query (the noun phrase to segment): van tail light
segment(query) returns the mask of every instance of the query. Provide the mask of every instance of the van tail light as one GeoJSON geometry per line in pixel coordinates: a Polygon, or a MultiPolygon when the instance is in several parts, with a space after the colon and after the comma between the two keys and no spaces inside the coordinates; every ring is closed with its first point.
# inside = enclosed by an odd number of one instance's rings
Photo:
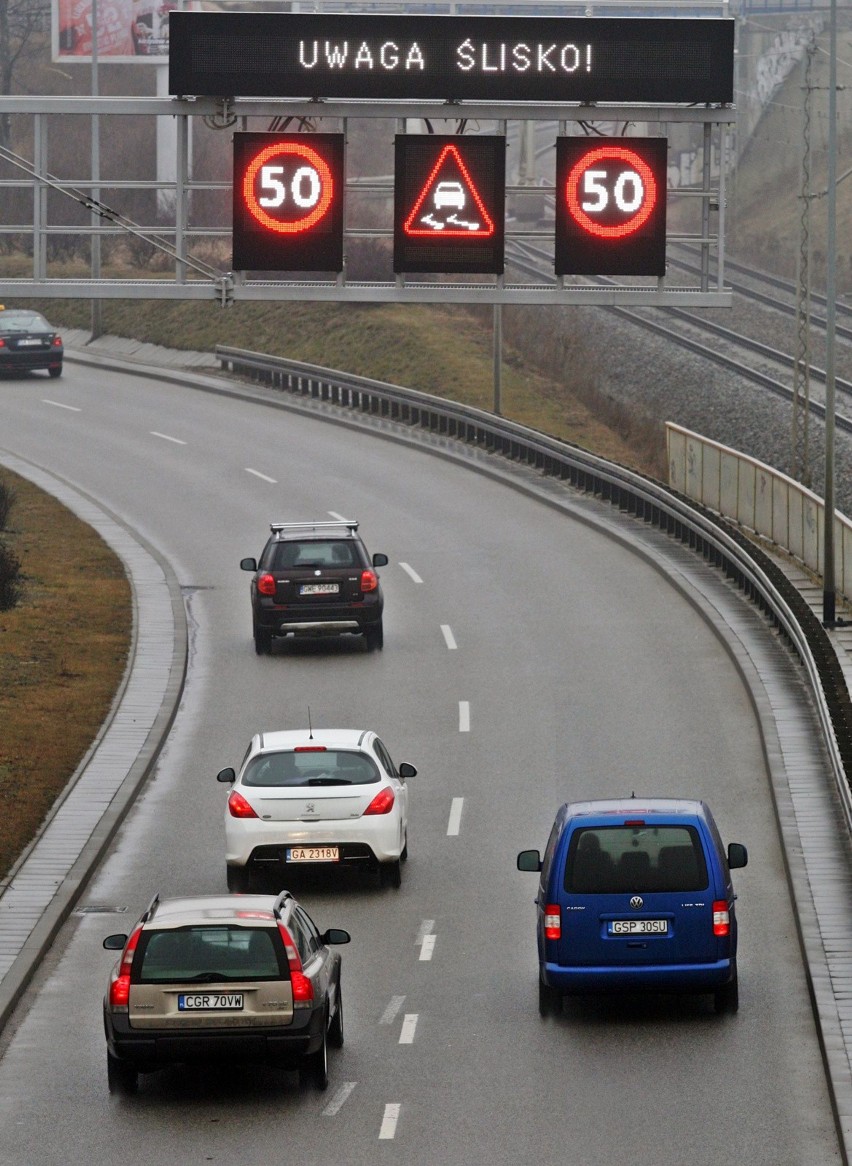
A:
{"type": "Polygon", "coordinates": [[[559,904],[547,904],[545,908],[544,921],[545,938],[551,940],[557,940],[561,939],[561,914],[559,904]]]}
{"type": "Polygon", "coordinates": [[[303,973],[301,960],[298,951],[286,926],[279,919],[278,927],[284,945],[289,967],[294,1010],[312,1007],[314,998],[313,986],[311,980],[303,973]]]}
{"type": "Polygon", "coordinates": [[[110,1007],[117,1011],[127,1011],[129,1006],[130,978],[131,967],[142,928],[140,923],[130,935],[123,951],[118,969],[118,976],[110,983],[109,997],[110,1007]]]}
{"type": "Polygon", "coordinates": [[[372,592],[378,588],[378,578],[374,571],[367,569],[362,571],[360,583],[360,588],[362,592],[372,592]]]}
{"type": "Polygon", "coordinates": [[[257,581],[257,589],[260,594],[267,596],[274,596],[276,592],[276,584],[274,576],[268,572],[260,575],[257,581]]]}
{"type": "Polygon", "coordinates": [[[718,900],[713,902],[713,934],[718,937],[728,936],[730,933],[730,918],[727,900],[718,900]]]}
{"type": "Polygon", "coordinates": [[[244,796],[237,791],[232,791],[228,799],[228,810],[231,816],[242,819],[251,818],[255,818],[258,816],[251,805],[244,796]]]}
{"type": "Polygon", "coordinates": [[[380,815],[387,814],[392,810],[395,800],[395,796],[393,791],[390,787],[386,787],[375,796],[364,812],[364,816],[380,815]]]}

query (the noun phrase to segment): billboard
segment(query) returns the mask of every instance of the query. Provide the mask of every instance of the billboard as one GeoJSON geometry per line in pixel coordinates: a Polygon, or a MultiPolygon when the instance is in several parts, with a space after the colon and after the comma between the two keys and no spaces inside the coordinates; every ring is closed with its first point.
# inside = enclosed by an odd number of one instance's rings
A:
{"type": "MultiPolygon", "coordinates": [[[[108,63],[149,62],[164,65],[168,62],[170,13],[178,7],[178,0],[97,0],[96,9],[98,62],[108,63]]],[[[93,36],[93,0],[52,0],[52,55],[55,62],[90,63],[92,58],[93,36]]]]}

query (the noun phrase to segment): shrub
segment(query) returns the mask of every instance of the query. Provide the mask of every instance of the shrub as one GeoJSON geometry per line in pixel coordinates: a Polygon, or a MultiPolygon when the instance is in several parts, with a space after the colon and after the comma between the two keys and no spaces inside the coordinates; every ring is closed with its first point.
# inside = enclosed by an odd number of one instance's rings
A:
{"type": "Polygon", "coordinates": [[[16,501],[16,494],[13,488],[4,480],[0,477],[0,530],[6,530],[10,513],[16,501]]]}
{"type": "Polygon", "coordinates": [[[21,564],[17,557],[4,542],[0,541],[0,611],[8,611],[20,601],[22,589],[20,578],[21,564]]]}

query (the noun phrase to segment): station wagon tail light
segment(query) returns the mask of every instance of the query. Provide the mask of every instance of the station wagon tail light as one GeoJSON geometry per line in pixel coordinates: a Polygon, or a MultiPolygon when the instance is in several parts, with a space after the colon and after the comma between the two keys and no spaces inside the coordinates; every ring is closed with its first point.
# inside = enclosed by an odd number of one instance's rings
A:
{"type": "Polygon", "coordinates": [[[2,338],[0,338],[0,348],[2,348],[6,347],[6,341],[2,338]]]}
{"type": "Polygon", "coordinates": [[[303,973],[300,956],[291,936],[285,925],[279,919],[278,926],[284,946],[289,966],[293,1004],[294,1009],[299,1008],[309,1008],[313,1005],[314,995],[312,981],[303,973]]]}
{"type": "Polygon", "coordinates": [[[62,347],[62,337],[58,335],[54,337],[53,342],[53,347],[62,347]]]}
{"type": "Polygon", "coordinates": [[[715,936],[721,937],[730,935],[730,918],[727,900],[719,900],[713,902],[713,932],[715,936]]]}
{"type": "Polygon", "coordinates": [[[545,908],[544,921],[545,938],[551,940],[557,940],[561,939],[561,916],[559,904],[547,904],[545,908]]]}
{"type": "Polygon", "coordinates": [[[130,935],[123,951],[116,979],[111,982],[109,994],[110,1007],[115,1010],[127,1011],[129,1005],[130,975],[133,959],[142,929],[140,923],[130,935]]]}
{"type": "Polygon", "coordinates": [[[361,575],[360,588],[362,592],[372,592],[378,588],[378,578],[374,571],[368,569],[364,569],[361,575]]]}
{"type": "Polygon", "coordinates": [[[251,805],[244,796],[237,791],[232,791],[228,800],[228,810],[231,816],[242,819],[249,818],[255,818],[258,816],[251,805]]]}
{"type": "Polygon", "coordinates": [[[276,591],[276,585],[274,576],[269,573],[264,573],[257,579],[257,589],[260,594],[267,596],[274,596],[276,591]]]}
{"type": "Polygon", "coordinates": [[[386,787],[375,796],[364,812],[365,815],[380,815],[389,813],[393,808],[395,800],[395,796],[393,791],[390,787],[386,787]]]}

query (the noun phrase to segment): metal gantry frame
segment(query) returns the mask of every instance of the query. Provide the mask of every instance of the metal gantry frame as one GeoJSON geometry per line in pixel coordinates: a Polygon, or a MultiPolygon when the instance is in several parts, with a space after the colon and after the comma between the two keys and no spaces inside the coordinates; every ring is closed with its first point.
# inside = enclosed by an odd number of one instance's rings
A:
{"type": "MultiPolygon", "coordinates": [[[[2,297],[214,300],[225,306],[237,300],[512,304],[556,306],[572,304],[729,307],[732,293],[724,286],[724,226],[730,130],[736,119],[733,106],[492,103],[329,101],[235,98],[0,97],[0,112],[33,117],[33,159],[22,158],[0,148],[0,159],[21,172],[21,177],[0,179],[0,190],[32,188],[32,225],[0,222],[0,237],[32,233],[32,277],[0,278],[2,297]],[[701,252],[701,273],[697,286],[671,285],[666,277],[600,285],[585,277],[542,277],[542,283],[513,283],[505,275],[436,283],[405,276],[382,281],[351,281],[345,272],[326,280],[294,278],[276,281],[220,269],[193,256],[189,241],[203,236],[227,239],[231,227],[190,224],[191,192],[196,189],[230,189],[230,183],[195,183],[190,175],[191,118],[201,118],[218,129],[246,128],[252,118],[269,124],[284,118],[328,129],[333,122],[345,132],[354,119],[384,119],[403,126],[410,121],[452,120],[494,125],[504,134],[509,123],[554,123],[554,138],[578,123],[658,125],[664,137],[669,126],[702,126],[702,181],[693,189],[676,191],[678,196],[701,200],[700,229],[692,233],[669,233],[667,240],[696,243],[701,252]],[[51,173],[48,146],[48,119],[62,114],[92,118],[142,116],[176,119],[175,181],[108,179],[101,174],[63,179],[51,173]],[[173,266],[172,279],[60,278],[48,275],[48,239],[61,233],[99,238],[127,234],[147,241],[168,255],[173,266]],[[174,208],[174,227],[137,224],[107,204],[102,192],[122,190],[171,190],[174,208]],[[51,225],[48,219],[48,191],[60,191],[92,212],[94,226],[51,225]],[[718,173],[713,173],[713,154],[719,159],[718,173]]],[[[513,240],[553,241],[553,228],[521,229],[506,226],[507,260],[513,240]]],[[[392,237],[392,228],[360,228],[350,222],[344,236],[392,237]]],[[[393,197],[393,177],[376,180],[376,187],[393,197]]],[[[529,192],[529,186],[507,187],[507,193],[529,192]]],[[[366,189],[347,180],[348,192],[366,189]]]]}

